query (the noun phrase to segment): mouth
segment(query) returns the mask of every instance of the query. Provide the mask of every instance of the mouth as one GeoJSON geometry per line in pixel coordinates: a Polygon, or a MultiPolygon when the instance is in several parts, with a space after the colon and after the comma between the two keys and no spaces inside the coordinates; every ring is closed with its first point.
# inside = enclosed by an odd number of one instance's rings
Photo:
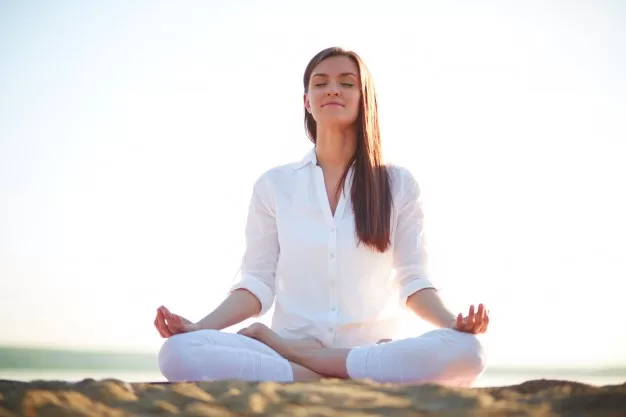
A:
{"type": "Polygon", "coordinates": [[[329,107],[333,106],[344,107],[343,104],[336,102],[328,102],[321,106],[324,107],[329,107]]]}

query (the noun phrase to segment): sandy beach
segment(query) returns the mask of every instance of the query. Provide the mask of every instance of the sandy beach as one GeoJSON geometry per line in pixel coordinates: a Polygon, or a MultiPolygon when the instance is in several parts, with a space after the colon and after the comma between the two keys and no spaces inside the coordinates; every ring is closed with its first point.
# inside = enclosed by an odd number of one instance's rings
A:
{"type": "Polygon", "coordinates": [[[363,381],[344,381],[329,379],[314,383],[253,383],[241,381],[230,381],[187,383],[129,383],[117,380],[100,380],[87,379],[74,383],[59,381],[34,381],[30,382],[0,381],[0,417],[35,416],[162,416],[168,415],[233,417],[238,416],[348,416],[352,417],[437,416],[626,416],[626,384],[598,387],[569,381],[536,380],[517,385],[505,387],[458,389],[427,385],[419,386],[401,386],[363,381]]]}

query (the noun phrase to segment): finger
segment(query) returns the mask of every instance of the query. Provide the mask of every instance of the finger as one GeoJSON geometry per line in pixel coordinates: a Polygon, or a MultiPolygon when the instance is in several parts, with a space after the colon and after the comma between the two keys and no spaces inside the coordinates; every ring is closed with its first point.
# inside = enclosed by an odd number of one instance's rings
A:
{"type": "Polygon", "coordinates": [[[485,316],[483,320],[483,324],[482,326],[481,333],[485,333],[487,330],[489,323],[489,318],[488,314],[485,314],[485,316]]]}
{"type": "Polygon", "coordinates": [[[161,336],[162,337],[167,338],[172,336],[173,334],[167,327],[165,320],[165,318],[162,311],[158,311],[156,321],[155,319],[155,324],[161,336]]]}
{"type": "Polygon", "coordinates": [[[456,327],[458,330],[462,330],[464,326],[463,317],[463,316],[460,312],[457,317],[456,326],[456,327]]]}
{"type": "Polygon", "coordinates": [[[165,324],[162,324],[160,327],[160,333],[162,337],[167,338],[168,338],[174,335],[175,333],[170,330],[165,324]]]}
{"type": "Polygon", "coordinates": [[[489,316],[486,310],[483,311],[482,320],[480,326],[476,325],[476,329],[475,334],[485,333],[487,329],[489,321],[489,316]]]}
{"type": "Polygon", "coordinates": [[[164,324],[169,318],[169,312],[164,306],[160,307],[158,311],[160,314],[163,320],[164,324]]]}
{"type": "Polygon", "coordinates": [[[483,325],[484,315],[484,308],[483,304],[480,304],[478,308],[477,312],[475,316],[474,330],[477,334],[479,332],[483,325]]]}
{"type": "Polygon", "coordinates": [[[184,325],[179,315],[174,314],[170,314],[170,324],[169,328],[174,332],[176,333],[180,333],[184,332],[184,325]]]}
{"type": "Polygon", "coordinates": [[[166,307],[162,307],[162,311],[167,322],[168,321],[172,321],[173,317],[173,315],[166,307]]]}
{"type": "Polygon", "coordinates": [[[165,336],[163,332],[160,327],[160,324],[157,317],[154,322],[155,328],[156,328],[158,332],[161,337],[165,337],[165,336]]]}
{"type": "Polygon", "coordinates": [[[466,328],[470,331],[473,329],[474,325],[475,318],[474,305],[471,305],[469,310],[469,314],[465,321],[466,328]]]}
{"type": "Polygon", "coordinates": [[[162,311],[161,316],[160,324],[164,335],[164,337],[170,337],[175,334],[169,327],[165,316],[163,312],[162,311]]]}
{"type": "Polygon", "coordinates": [[[163,319],[164,326],[163,326],[167,333],[171,335],[181,333],[182,329],[178,328],[180,327],[176,322],[174,315],[166,308],[162,306],[162,312],[164,320],[163,319]]]}
{"type": "Polygon", "coordinates": [[[167,321],[167,316],[168,310],[163,306],[161,306],[157,311],[157,320],[158,318],[160,332],[162,337],[169,337],[173,335],[174,333],[169,329],[167,321]]]}
{"type": "Polygon", "coordinates": [[[157,310],[157,314],[154,322],[155,326],[162,337],[165,337],[162,330],[163,319],[162,314],[160,310],[157,310]]]}
{"type": "Polygon", "coordinates": [[[479,304],[477,311],[477,316],[481,316],[481,318],[484,314],[485,309],[483,303],[479,304]]]}
{"type": "Polygon", "coordinates": [[[168,328],[170,328],[174,327],[174,314],[171,313],[167,308],[163,307],[163,313],[166,324],[168,328]]]}

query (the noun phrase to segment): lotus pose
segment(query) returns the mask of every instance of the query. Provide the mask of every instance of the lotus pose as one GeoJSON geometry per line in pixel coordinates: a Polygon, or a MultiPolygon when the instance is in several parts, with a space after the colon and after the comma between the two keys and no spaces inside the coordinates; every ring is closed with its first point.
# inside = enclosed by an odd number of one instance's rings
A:
{"type": "Polygon", "coordinates": [[[271,168],[258,177],[253,187],[245,231],[246,243],[240,278],[224,301],[202,320],[194,323],[159,306],[154,324],[162,337],[167,338],[159,353],[159,367],[169,381],[235,379],[258,381],[310,381],[325,377],[363,379],[395,383],[432,383],[456,386],[470,386],[485,368],[485,355],[478,335],[487,331],[489,316],[483,304],[457,315],[446,307],[428,276],[423,238],[423,216],[420,189],[414,176],[404,167],[383,163],[376,97],[372,78],[358,54],[339,48],[327,48],[313,57],[304,71],[304,126],[313,146],[301,161],[271,168]],[[414,337],[396,339],[394,322],[384,315],[390,302],[396,302],[438,328],[414,337]],[[248,319],[264,315],[274,305],[271,328],[257,323],[233,334],[222,330],[248,319]]]}

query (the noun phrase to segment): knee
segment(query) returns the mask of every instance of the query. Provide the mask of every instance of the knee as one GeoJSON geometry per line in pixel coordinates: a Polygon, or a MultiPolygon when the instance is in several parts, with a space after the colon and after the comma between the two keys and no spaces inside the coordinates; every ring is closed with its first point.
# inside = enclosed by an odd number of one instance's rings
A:
{"type": "Polygon", "coordinates": [[[456,369],[459,382],[463,384],[471,384],[474,380],[480,376],[485,369],[487,364],[487,357],[485,349],[479,337],[472,334],[459,332],[454,330],[446,330],[449,332],[450,342],[452,352],[450,365],[456,369]]]}
{"type": "Polygon", "coordinates": [[[463,334],[465,341],[462,350],[462,355],[468,367],[474,370],[478,374],[482,373],[486,367],[487,361],[487,357],[485,349],[479,337],[472,334],[463,334]]]}
{"type": "Polygon", "coordinates": [[[425,375],[428,382],[450,385],[471,385],[486,368],[486,354],[482,343],[479,338],[472,334],[459,332],[451,329],[440,329],[432,331],[425,336],[429,339],[427,356],[420,358],[428,364],[421,363],[420,367],[426,370],[425,375]]]}
{"type": "Polygon", "coordinates": [[[183,368],[185,359],[188,357],[189,343],[188,338],[185,333],[168,337],[159,350],[158,357],[158,362],[159,368],[163,376],[169,381],[182,380],[181,368],[183,368]]]}
{"type": "Polygon", "coordinates": [[[169,381],[177,381],[190,380],[196,378],[195,372],[198,372],[194,363],[194,356],[199,345],[203,343],[197,339],[201,335],[196,332],[175,335],[168,338],[161,347],[158,354],[158,362],[159,368],[163,376],[169,381]]]}

